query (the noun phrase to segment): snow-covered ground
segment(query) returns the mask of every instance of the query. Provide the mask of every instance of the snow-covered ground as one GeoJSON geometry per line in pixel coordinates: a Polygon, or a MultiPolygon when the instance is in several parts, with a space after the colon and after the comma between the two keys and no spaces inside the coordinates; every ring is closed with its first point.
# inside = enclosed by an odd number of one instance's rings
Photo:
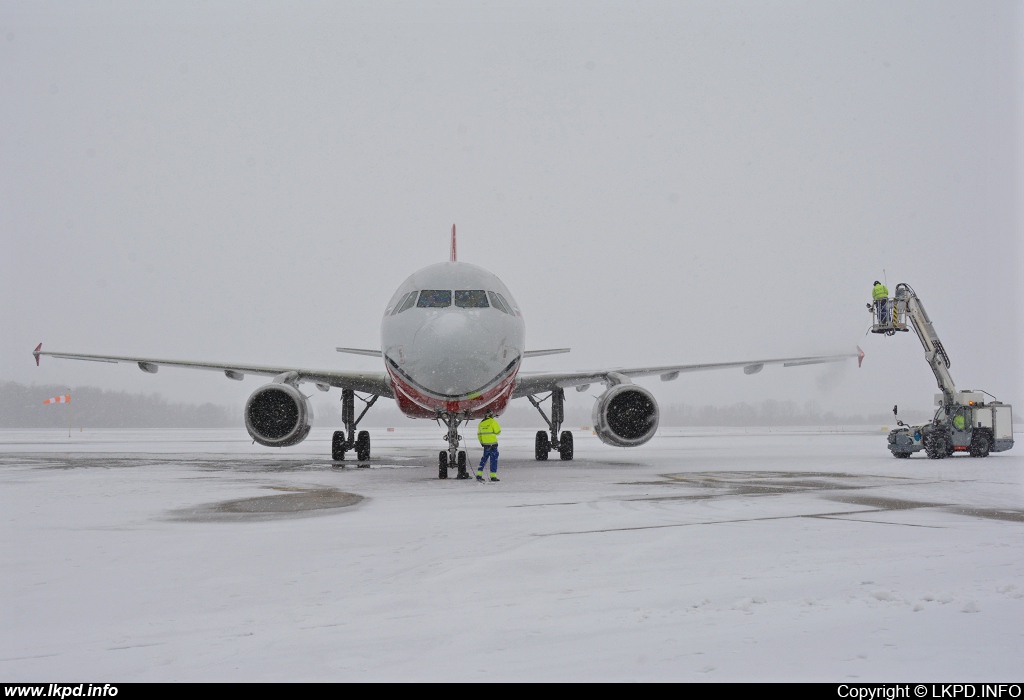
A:
{"type": "Polygon", "coordinates": [[[1024,446],[986,459],[896,460],[888,455],[882,430],[664,430],[647,446],[630,450],[607,448],[588,432],[576,431],[576,461],[533,461],[531,431],[505,431],[498,484],[436,479],[439,428],[399,427],[395,432],[373,431],[373,468],[337,467],[327,458],[329,431],[317,430],[301,445],[279,451],[251,445],[243,430],[61,432],[0,430],[1,591],[0,676],[7,680],[607,680],[1008,680],[1021,676],[1024,630],[1024,446]]]}

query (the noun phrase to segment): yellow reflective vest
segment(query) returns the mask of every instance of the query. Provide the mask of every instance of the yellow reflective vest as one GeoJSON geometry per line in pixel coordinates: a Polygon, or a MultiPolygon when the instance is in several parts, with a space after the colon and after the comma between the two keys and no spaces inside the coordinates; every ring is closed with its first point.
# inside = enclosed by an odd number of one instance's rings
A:
{"type": "Polygon", "coordinates": [[[880,283],[873,287],[872,297],[875,300],[887,298],[889,293],[887,287],[880,283]]]}
{"type": "Polygon", "coordinates": [[[501,432],[500,424],[493,418],[488,418],[480,422],[478,429],[478,440],[482,446],[495,445],[498,443],[498,436],[501,432]]]}

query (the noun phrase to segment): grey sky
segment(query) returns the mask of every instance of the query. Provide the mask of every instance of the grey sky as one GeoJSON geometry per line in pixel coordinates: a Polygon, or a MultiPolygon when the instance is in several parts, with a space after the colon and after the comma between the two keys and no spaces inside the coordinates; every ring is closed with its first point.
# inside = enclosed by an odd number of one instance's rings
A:
{"type": "Polygon", "coordinates": [[[88,384],[239,405],[261,381],[230,382],[217,374],[166,369],[151,377],[132,367],[50,360],[37,370],[29,352],[41,340],[48,349],[324,367],[374,368],[374,359],[337,355],[334,346],[377,347],[383,306],[401,281],[417,268],[447,258],[449,226],[458,223],[460,259],[486,266],[508,285],[526,314],[529,348],[572,346],[573,354],[526,361],[525,370],[756,358],[865,348],[865,366],[685,375],[675,383],[645,382],[662,402],[722,403],[780,397],[843,412],[929,406],[935,389],[915,337],[865,338],[871,282],[886,271],[890,288],[906,280],[920,293],[953,359],[953,376],[961,387],[986,389],[1024,409],[1021,306],[1021,12],[1018,2],[415,3],[283,4],[0,3],[0,377],[26,382],[88,384]]]}

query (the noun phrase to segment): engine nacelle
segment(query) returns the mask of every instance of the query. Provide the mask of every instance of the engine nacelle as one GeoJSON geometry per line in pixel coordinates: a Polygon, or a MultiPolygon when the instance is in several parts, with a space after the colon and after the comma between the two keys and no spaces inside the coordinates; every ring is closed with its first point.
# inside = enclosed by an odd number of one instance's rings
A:
{"type": "Polygon", "coordinates": [[[310,430],[310,424],[313,417],[312,409],[304,395],[296,388],[288,384],[280,383],[273,383],[258,388],[247,400],[244,412],[245,425],[251,437],[260,444],[271,447],[281,447],[295,445],[306,438],[310,430]]]}
{"type": "Polygon", "coordinates": [[[594,406],[592,417],[595,432],[602,442],[609,445],[621,447],[632,447],[641,445],[649,441],[654,435],[658,427],[660,414],[656,400],[650,392],[639,386],[627,383],[613,386],[598,398],[594,406]]]}

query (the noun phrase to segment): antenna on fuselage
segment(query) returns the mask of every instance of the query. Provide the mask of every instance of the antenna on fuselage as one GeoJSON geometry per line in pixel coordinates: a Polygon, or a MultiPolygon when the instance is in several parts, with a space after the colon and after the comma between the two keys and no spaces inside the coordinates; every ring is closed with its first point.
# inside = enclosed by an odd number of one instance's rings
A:
{"type": "Polygon", "coordinates": [[[450,262],[457,262],[456,235],[456,227],[453,222],[451,239],[450,262]]]}

